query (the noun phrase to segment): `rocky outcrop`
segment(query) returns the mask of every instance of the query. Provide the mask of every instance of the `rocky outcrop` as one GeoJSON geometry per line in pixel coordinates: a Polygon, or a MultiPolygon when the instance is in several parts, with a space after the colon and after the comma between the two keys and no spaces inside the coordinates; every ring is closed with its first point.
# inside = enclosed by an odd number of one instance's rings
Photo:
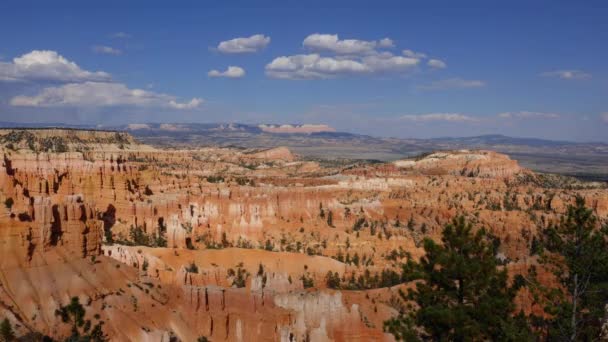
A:
{"type": "Polygon", "coordinates": [[[436,152],[414,160],[405,160],[395,161],[394,163],[398,168],[409,169],[420,172],[425,174],[436,175],[448,174],[452,175],[472,177],[508,177],[523,171],[516,161],[510,159],[508,156],[490,151],[480,151],[458,150],[460,151],[442,152],[436,152]]]}
{"type": "Polygon", "coordinates": [[[278,148],[273,148],[250,154],[248,156],[255,159],[277,160],[286,161],[290,162],[294,160],[295,158],[291,152],[287,147],[276,147],[278,148]]]}
{"type": "Polygon", "coordinates": [[[258,126],[262,131],[272,133],[308,133],[331,132],[335,132],[335,129],[327,125],[321,124],[311,124],[293,125],[289,124],[281,125],[272,125],[262,124],[258,126]]]}
{"type": "Polygon", "coordinates": [[[96,131],[73,129],[47,128],[41,129],[0,129],[0,142],[12,150],[21,149],[25,149],[37,152],[53,152],[86,151],[94,148],[113,149],[122,149],[137,148],[137,143],[130,135],[122,132],[112,131],[96,131]]]}
{"type": "Polygon", "coordinates": [[[291,336],[298,340],[324,341],[345,340],[372,340],[379,341],[390,338],[376,329],[368,329],[362,322],[362,317],[357,304],[353,304],[349,307],[345,306],[342,299],[341,293],[313,292],[281,294],[274,297],[274,304],[280,307],[297,313],[290,327],[281,327],[281,341],[287,341],[292,340],[291,336]]]}
{"type": "Polygon", "coordinates": [[[0,173],[0,198],[4,204],[0,216],[0,243],[6,247],[0,250],[3,266],[8,267],[17,266],[28,267],[53,262],[53,256],[47,256],[47,252],[55,249],[78,258],[82,258],[99,254],[103,235],[103,223],[97,217],[95,206],[90,203],[85,203],[83,195],[62,193],[58,184],[65,180],[65,174],[51,173],[45,166],[53,162],[47,161],[31,170],[25,166],[30,164],[24,159],[10,158],[5,154],[4,167],[0,173]]]}
{"type": "Polygon", "coordinates": [[[603,223],[608,219],[608,190],[601,184],[570,185],[561,187],[558,181],[545,182],[507,157],[490,151],[459,151],[435,153],[422,158],[383,164],[362,163],[343,167],[300,161],[284,147],[259,152],[219,148],[162,150],[138,144],[126,137],[123,146],[115,142],[115,132],[57,132],[59,141],[46,130],[32,133],[38,146],[51,139],[47,149],[29,148],[25,132],[17,141],[10,130],[4,133],[16,142],[3,142],[0,175],[0,311],[23,328],[61,336],[69,332],[53,314],[55,309],[75,295],[90,303],[86,315],[99,314],[106,323],[104,330],[116,340],[156,340],[173,336],[189,341],[205,335],[212,340],[382,340],[391,338],[382,333],[382,323],[397,312],[396,289],[381,275],[400,271],[399,266],[406,256],[421,257],[423,238],[438,239],[443,226],[458,215],[464,215],[478,227],[485,227],[501,240],[500,251],[511,273],[523,272],[523,267],[537,262],[530,255],[531,242],[541,229],[555,223],[579,194],[603,223]],[[340,279],[342,290],[328,290],[327,274],[340,279]],[[56,149],[66,143],[67,151],[58,153],[56,149]]]}

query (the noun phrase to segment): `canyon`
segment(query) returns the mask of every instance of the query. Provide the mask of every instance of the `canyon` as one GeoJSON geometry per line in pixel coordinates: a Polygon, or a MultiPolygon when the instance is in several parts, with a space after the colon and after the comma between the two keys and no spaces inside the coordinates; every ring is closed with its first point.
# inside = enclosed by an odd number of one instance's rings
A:
{"type": "MultiPolygon", "coordinates": [[[[484,227],[501,241],[500,254],[510,275],[519,274],[538,262],[530,248],[539,231],[558,221],[578,195],[602,222],[608,221],[608,190],[606,182],[584,182],[574,178],[533,172],[504,154],[487,150],[444,150],[386,162],[328,162],[305,159],[285,147],[250,149],[230,147],[155,147],[141,143],[125,132],[57,129],[1,129],[0,152],[3,156],[0,178],[0,313],[9,319],[19,336],[36,333],[59,339],[69,336],[70,328],[55,312],[76,296],[86,309],[86,320],[102,324],[104,333],[114,341],[194,341],[203,336],[213,341],[393,341],[393,336],[383,331],[383,323],[404,308],[397,292],[412,285],[398,278],[403,261],[421,258],[423,238],[440,239],[443,226],[462,214],[478,228],[484,227]],[[340,277],[340,290],[328,286],[328,274],[340,277]]],[[[263,130],[324,132],[330,127],[264,127],[263,130]]],[[[522,290],[517,304],[525,311],[534,311],[522,290]]]]}

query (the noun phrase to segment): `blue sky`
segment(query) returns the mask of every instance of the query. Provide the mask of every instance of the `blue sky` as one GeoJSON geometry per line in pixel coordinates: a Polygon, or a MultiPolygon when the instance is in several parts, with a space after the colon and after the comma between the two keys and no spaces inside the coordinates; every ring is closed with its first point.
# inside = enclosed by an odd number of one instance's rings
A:
{"type": "Polygon", "coordinates": [[[604,1],[559,1],[463,2],[356,2],[251,2],[175,2],[167,3],[108,1],[91,6],[83,2],[3,1],[0,10],[0,121],[85,123],[180,122],[325,123],[340,130],[384,136],[409,137],[466,136],[491,133],[579,141],[608,141],[608,43],[608,4],[604,1]]]}

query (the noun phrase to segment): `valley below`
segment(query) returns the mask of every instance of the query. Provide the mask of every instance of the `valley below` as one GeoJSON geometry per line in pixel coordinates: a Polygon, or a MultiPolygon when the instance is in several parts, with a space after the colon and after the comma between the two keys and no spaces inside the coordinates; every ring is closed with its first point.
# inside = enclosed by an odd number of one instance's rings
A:
{"type": "MultiPolygon", "coordinates": [[[[423,257],[425,238],[440,242],[444,226],[460,215],[477,228],[484,228],[499,241],[498,254],[511,279],[540,264],[533,245],[542,230],[557,223],[579,196],[602,224],[608,221],[607,147],[596,145],[588,155],[573,152],[587,147],[575,144],[528,143],[526,147],[487,136],[482,142],[458,140],[392,140],[324,132],[322,126],[301,134],[301,128],[289,128],[290,136],[275,132],[280,128],[268,127],[254,134],[238,127],[224,127],[218,133],[196,134],[175,130],[120,130],[10,128],[0,129],[0,152],[3,158],[0,174],[0,312],[24,340],[47,336],[61,341],[70,335],[72,327],[61,315],[77,301],[83,307],[82,318],[91,327],[99,326],[111,341],[394,341],[394,336],[384,330],[384,322],[407,310],[407,304],[398,293],[414,286],[405,276],[404,264],[423,257]]],[[[526,313],[539,312],[528,291],[520,290],[515,298],[518,309],[526,313]]],[[[539,268],[539,277],[550,283],[552,279],[539,268]]]]}

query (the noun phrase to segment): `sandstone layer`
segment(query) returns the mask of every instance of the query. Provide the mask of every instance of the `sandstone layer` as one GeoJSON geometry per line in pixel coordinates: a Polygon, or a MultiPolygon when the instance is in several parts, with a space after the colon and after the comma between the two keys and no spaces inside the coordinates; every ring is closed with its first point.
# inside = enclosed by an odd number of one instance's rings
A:
{"type": "Polygon", "coordinates": [[[214,341],[278,340],[347,341],[392,340],[382,329],[383,322],[404,308],[395,295],[399,288],[410,286],[392,278],[407,257],[420,258],[423,238],[438,239],[442,227],[457,215],[464,215],[478,227],[484,227],[501,239],[500,253],[511,273],[522,272],[537,261],[530,254],[531,243],[539,230],[557,221],[578,194],[601,220],[608,220],[608,191],[605,184],[583,183],[555,176],[539,175],[520,167],[517,162],[492,151],[445,151],[385,164],[322,165],[297,158],[286,147],[262,151],[219,148],[167,150],[141,145],[124,133],[68,130],[0,130],[3,160],[0,177],[0,312],[15,324],[20,335],[35,331],[57,338],[66,337],[70,329],[53,312],[76,295],[86,305],[87,319],[105,322],[104,331],[112,340],[159,341],[174,338],[190,342],[203,335],[214,341]],[[340,277],[341,290],[327,288],[327,273],[340,277]]]}

